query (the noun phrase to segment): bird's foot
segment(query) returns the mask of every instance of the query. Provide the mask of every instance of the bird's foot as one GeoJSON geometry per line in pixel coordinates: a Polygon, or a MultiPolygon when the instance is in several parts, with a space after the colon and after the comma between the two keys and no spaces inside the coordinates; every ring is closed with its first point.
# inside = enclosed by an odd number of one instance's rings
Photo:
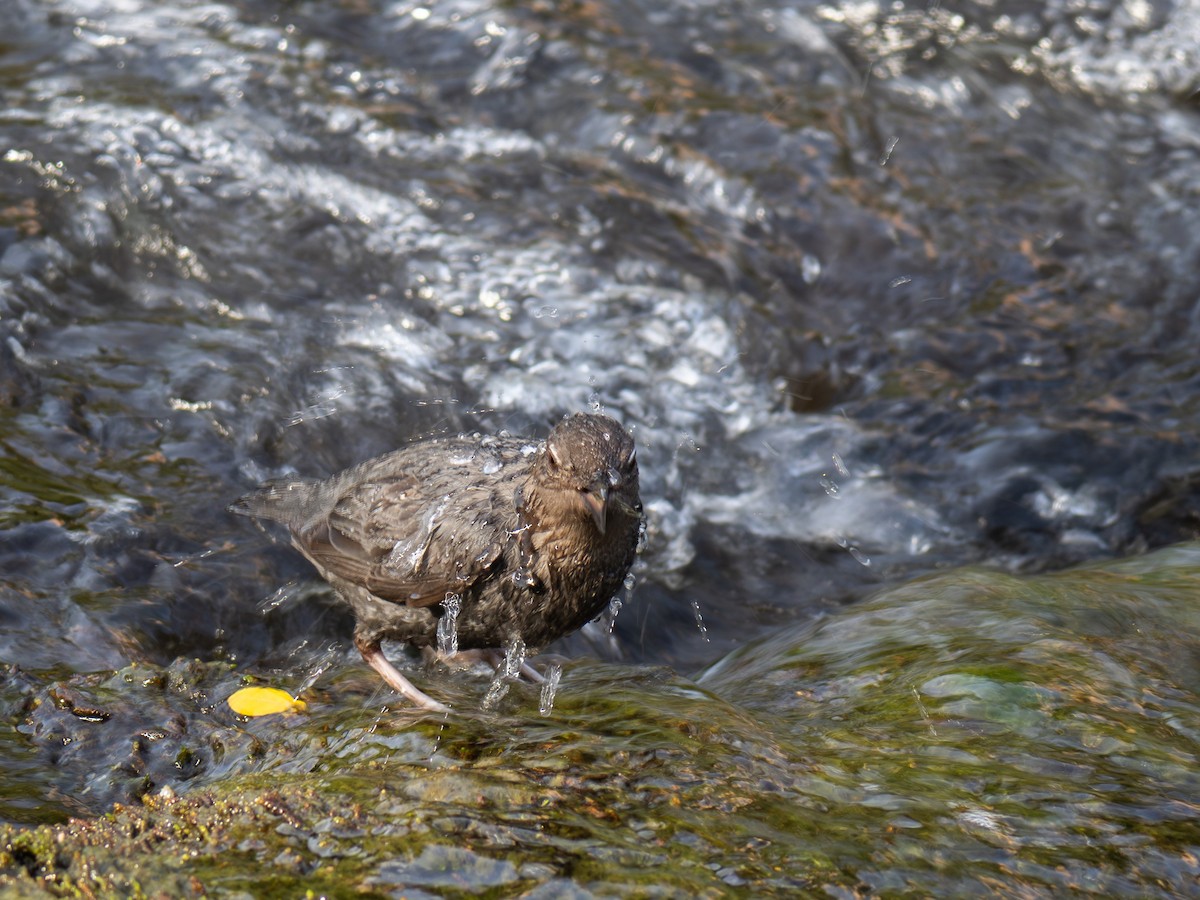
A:
{"type": "Polygon", "coordinates": [[[384,655],[378,641],[356,638],[355,643],[364,659],[383,679],[386,683],[416,705],[424,709],[435,712],[449,712],[451,708],[425,694],[416,687],[391,664],[384,655]]]}
{"type": "Polygon", "coordinates": [[[454,671],[465,671],[476,666],[484,665],[492,667],[492,662],[483,655],[483,651],[471,650],[448,652],[425,646],[422,651],[426,663],[439,663],[454,671]]]}

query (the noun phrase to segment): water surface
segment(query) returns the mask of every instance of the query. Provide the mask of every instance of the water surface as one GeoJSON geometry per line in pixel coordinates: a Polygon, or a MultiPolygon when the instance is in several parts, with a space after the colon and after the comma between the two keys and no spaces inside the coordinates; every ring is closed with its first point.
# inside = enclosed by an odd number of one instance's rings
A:
{"type": "MultiPolygon", "coordinates": [[[[1200,183],[1195,11],[1189,4],[648,4],[330,3],[15,0],[0,47],[0,706],[1,818],[21,825],[95,814],[169,788],[185,797],[259,776],[373,777],[407,779],[441,746],[494,748],[446,751],[470,780],[490,751],[518,783],[581,734],[572,783],[613,789],[567,791],[571,821],[600,809],[593,840],[545,851],[537,869],[517,851],[464,867],[499,891],[575,886],[602,895],[635,889],[576,862],[633,859],[682,891],[761,890],[1187,892],[1194,802],[1194,637],[1186,596],[1192,549],[1135,558],[1198,535],[1195,191],[1200,183]],[[616,619],[554,649],[592,661],[566,668],[547,721],[517,685],[499,708],[444,724],[400,720],[349,646],[350,620],[282,539],[226,515],[225,505],[267,476],[328,473],[418,437],[479,429],[541,436],[559,416],[596,405],[623,420],[638,440],[650,534],[633,590],[616,619]],[[246,678],[313,693],[308,719],[237,722],[222,702],[246,678]],[[1011,577],[1124,556],[1136,561],[1029,583],[1011,577]],[[700,802],[747,813],[723,838],[716,815],[677,821],[700,802]],[[382,731],[408,750],[376,759],[369,736],[382,731]],[[645,783],[610,780],[638,752],[645,783]],[[630,695],[600,702],[627,679],[630,695]]],[[[412,844],[402,863],[345,876],[439,891],[436,861],[412,844]]],[[[488,677],[426,673],[411,659],[412,677],[471,711],[487,696],[488,677]]]]}

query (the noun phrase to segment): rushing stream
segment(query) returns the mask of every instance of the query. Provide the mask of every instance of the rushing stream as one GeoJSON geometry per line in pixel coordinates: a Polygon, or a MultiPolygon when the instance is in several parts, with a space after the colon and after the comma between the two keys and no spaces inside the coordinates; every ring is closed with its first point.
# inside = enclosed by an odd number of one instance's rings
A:
{"type": "Polygon", "coordinates": [[[1189,896],[1200,890],[1200,550],[1200,383],[1200,8],[1193,1],[852,3],[291,0],[7,0],[0,60],[0,823],[0,887],[130,896],[134,882],[172,894],[628,896],[814,895],[1189,896]],[[561,415],[591,407],[618,417],[636,437],[647,517],[647,546],[609,615],[551,649],[546,687],[423,663],[397,646],[388,653],[422,688],[454,705],[451,717],[411,714],[362,663],[350,643],[351,619],[281,534],[230,516],[225,506],[264,478],[326,474],[419,437],[476,430],[542,436],[561,415]],[[224,701],[248,681],[303,695],[305,712],[244,721],[224,701]]]}

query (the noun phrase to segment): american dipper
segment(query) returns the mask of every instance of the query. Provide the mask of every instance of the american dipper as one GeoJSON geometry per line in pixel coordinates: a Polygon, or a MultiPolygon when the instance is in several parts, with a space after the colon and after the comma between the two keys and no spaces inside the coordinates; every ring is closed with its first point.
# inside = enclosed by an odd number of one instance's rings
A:
{"type": "Polygon", "coordinates": [[[425,440],[354,466],[328,479],[285,479],[269,482],[229,507],[235,513],[276,521],[288,527],[294,545],[352,608],[357,621],[353,640],[367,662],[392,687],[423,708],[445,711],[445,706],[421,692],[393,667],[380,648],[384,638],[432,648],[442,644],[462,650],[498,650],[521,640],[531,653],[597,617],[621,586],[637,552],[642,514],[634,441],[621,424],[606,415],[580,413],[558,422],[545,441],[477,435],[425,440]]]}

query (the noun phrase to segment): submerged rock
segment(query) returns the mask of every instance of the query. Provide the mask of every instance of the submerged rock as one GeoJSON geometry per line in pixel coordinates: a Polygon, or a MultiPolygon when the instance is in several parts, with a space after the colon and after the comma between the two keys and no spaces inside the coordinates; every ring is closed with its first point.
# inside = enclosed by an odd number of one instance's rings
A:
{"type": "Polygon", "coordinates": [[[0,889],[20,894],[81,892],[114,897],[149,883],[173,896],[220,895],[234,885],[253,894],[384,894],[405,883],[430,891],[578,891],[626,896],[648,890],[678,898],[743,890],[753,894],[903,890],[941,896],[995,892],[1054,897],[1082,889],[1107,896],[1185,896],[1198,873],[1192,848],[1200,837],[1193,812],[1200,795],[1195,752],[1200,733],[1200,609],[1194,601],[1200,545],[1183,545],[1146,557],[1029,579],[970,569],[914,581],[805,628],[789,629],[733,654],[691,682],[660,669],[588,664],[568,668],[548,716],[539,712],[537,688],[516,684],[499,711],[436,722],[324,700],[287,724],[254,721],[271,763],[254,772],[214,780],[180,799],[158,790],[101,818],[28,829],[0,827],[0,889]]]}

